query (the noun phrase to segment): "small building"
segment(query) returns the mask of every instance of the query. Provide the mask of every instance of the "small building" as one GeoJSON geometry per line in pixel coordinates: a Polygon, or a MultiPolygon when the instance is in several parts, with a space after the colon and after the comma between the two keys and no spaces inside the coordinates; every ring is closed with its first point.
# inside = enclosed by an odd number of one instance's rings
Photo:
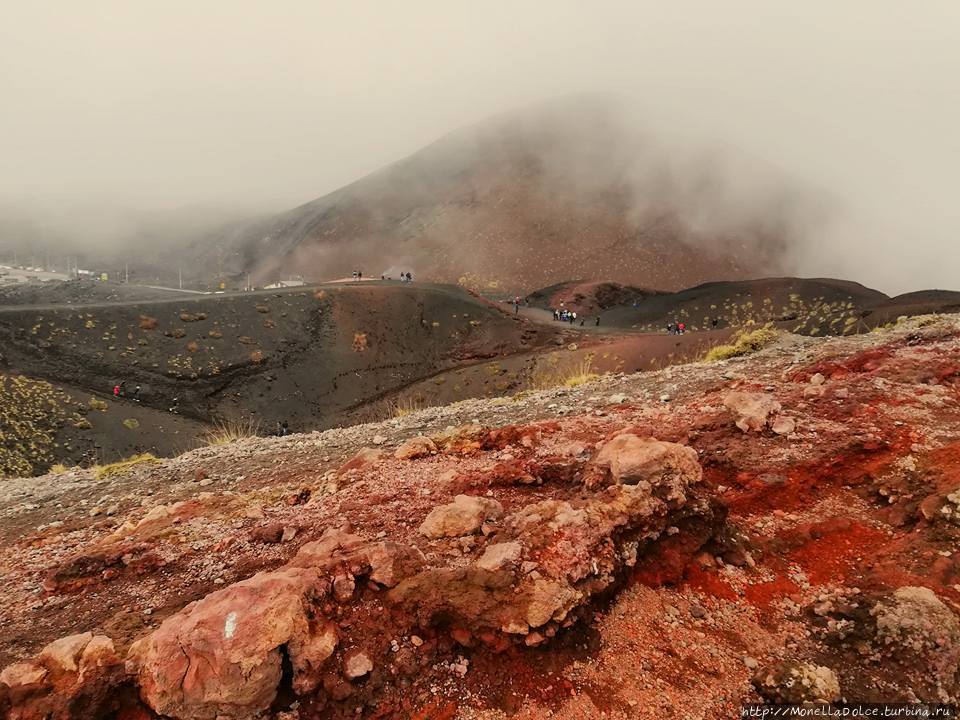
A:
{"type": "Polygon", "coordinates": [[[290,279],[286,280],[280,280],[270,284],[263,286],[263,289],[278,289],[296,287],[304,286],[306,283],[301,279],[290,279]]]}

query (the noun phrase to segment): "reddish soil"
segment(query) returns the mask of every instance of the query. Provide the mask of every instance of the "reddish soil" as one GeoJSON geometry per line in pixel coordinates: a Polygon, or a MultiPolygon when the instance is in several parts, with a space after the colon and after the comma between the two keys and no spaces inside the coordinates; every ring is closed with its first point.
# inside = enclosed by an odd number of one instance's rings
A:
{"type": "MultiPolygon", "coordinates": [[[[599,446],[621,431],[678,442],[695,449],[704,470],[703,491],[727,510],[716,532],[698,540],[696,526],[682,523],[639,556],[634,571],[592,604],[576,623],[534,649],[515,643],[493,649],[441,623],[416,630],[423,645],[390,628],[416,626],[396,608],[381,609],[382,592],[370,586],[340,618],[345,647],[367,647],[377,669],[366,681],[347,683],[348,699],[332,700],[333,685],[308,697],[279,699],[272,716],[280,720],[334,718],[587,718],[732,717],[742,702],[761,700],[751,683],[753,668],[788,661],[815,663],[833,670],[846,700],[933,701],[960,696],[960,676],[936,680],[930,657],[889,650],[879,637],[873,609],[903,586],[926,586],[954,614],[960,599],[960,570],[955,553],[960,526],[942,511],[960,485],[960,386],[952,369],[960,351],[960,317],[913,321],[888,332],[827,340],[792,337],[754,356],[723,363],[680,366],[638,375],[612,375],[581,387],[412,415],[383,425],[204,449],[99,484],[85,471],[5,484],[0,664],[28,658],[57,637],[87,630],[110,636],[120,652],[189,602],[262,570],[277,568],[327,529],[346,525],[365,539],[382,537],[423,550],[428,567],[465,567],[484,553],[486,538],[427,540],[417,530],[429,511],[463,492],[495,498],[508,515],[541,500],[586,498],[579,474],[599,446]],[[797,426],[793,433],[741,432],[723,402],[732,389],[774,397],[797,426]],[[440,437],[445,427],[475,420],[484,426],[423,459],[357,461],[338,473],[363,445],[390,449],[417,432],[440,437]],[[266,544],[250,534],[268,524],[299,529],[291,540],[266,544]],[[187,499],[169,515],[136,527],[151,508],[187,499]],[[112,515],[89,513],[93,504],[118,504],[112,515]],[[73,486],[69,494],[49,491],[51,482],[73,486]],[[122,563],[108,560],[122,549],[122,563]]],[[[128,713],[136,699],[124,694],[128,713]]]]}

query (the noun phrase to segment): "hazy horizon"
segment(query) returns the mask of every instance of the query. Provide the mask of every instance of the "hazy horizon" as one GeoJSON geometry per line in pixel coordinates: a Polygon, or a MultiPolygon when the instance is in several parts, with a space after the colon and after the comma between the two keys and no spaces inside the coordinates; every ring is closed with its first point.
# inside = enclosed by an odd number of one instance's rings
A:
{"type": "Polygon", "coordinates": [[[727,3],[577,2],[570,0],[520,6],[501,2],[474,7],[425,0],[396,7],[370,2],[343,4],[294,0],[281,4],[176,1],[154,6],[113,1],[8,3],[0,31],[0,158],[0,229],[33,223],[39,236],[65,242],[106,244],[135,239],[144,224],[170,222],[169,238],[223,222],[282,211],[333,191],[454,131],[499,114],[565,96],[611,95],[642,120],[647,137],[661,140],[660,155],[695,148],[752,158],[769,170],[760,178],[741,165],[724,166],[714,204],[727,202],[735,215],[752,203],[755,190],[779,181],[810,190],[801,208],[829,207],[829,213],[806,218],[791,210],[793,247],[789,263],[796,274],[847,277],[891,293],[924,287],[957,287],[953,271],[960,260],[960,209],[951,197],[960,177],[960,99],[954,85],[960,69],[960,5],[936,0],[908,8],[895,2],[810,2],[800,6],[745,0],[727,3]]]}

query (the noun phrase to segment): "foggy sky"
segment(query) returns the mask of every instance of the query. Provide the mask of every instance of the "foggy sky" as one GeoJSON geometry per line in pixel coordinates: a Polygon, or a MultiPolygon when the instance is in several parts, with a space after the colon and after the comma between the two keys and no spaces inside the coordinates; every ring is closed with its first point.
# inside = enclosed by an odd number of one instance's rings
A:
{"type": "MultiPolygon", "coordinates": [[[[798,274],[844,276],[892,292],[932,286],[960,288],[960,204],[954,199],[960,184],[960,4],[953,0],[811,0],[801,3],[774,0],[674,1],[552,0],[472,3],[453,0],[394,2],[257,1],[0,0],[0,208],[42,213],[60,229],[76,225],[71,208],[103,216],[199,207],[227,208],[238,216],[281,210],[308,201],[410,153],[454,129],[509,109],[572,93],[614,93],[671,143],[735,148],[832,199],[833,213],[802,228],[793,255],[798,274]]],[[[751,187],[733,169],[727,176],[732,186],[751,187]]]]}

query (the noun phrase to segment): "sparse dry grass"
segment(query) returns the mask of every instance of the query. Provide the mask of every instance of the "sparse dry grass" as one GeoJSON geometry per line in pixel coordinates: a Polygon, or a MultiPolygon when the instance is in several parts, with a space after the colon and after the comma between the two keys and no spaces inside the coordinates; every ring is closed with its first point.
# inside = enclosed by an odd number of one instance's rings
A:
{"type": "Polygon", "coordinates": [[[719,345],[712,348],[704,355],[704,360],[710,362],[748,355],[758,351],[771,344],[779,337],[780,333],[770,325],[761,328],[740,331],[732,340],[730,344],[719,345]]]}
{"type": "Polygon", "coordinates": [[[65,415],[60,402],[62,395],[49,383],[20,376],[0,375],[0,477],[26,477],[36,473],[52,460],[52,452],[57,431],[65,415]]]}
{"type": "Polygon", "coordinates": [[[201,441],[208,446],[219,446],[258,436],[259,432],[259,422],[252,419],[240,420],[219,420],[209,429],[201,435],[201,441]]]}
{"type": "Polygon", "coordinates": [[[155,456],[150,453],[143,453],[112,463],[105,465],[99,465],[94,468],[94,473],[97,480],[115,477],[122,475],[134,468],[141,465],[158,463],[159,461],[155,456]]]}
{"type": "Polygon", "coordinates": [[[414,397],[408,397],[397,401],[393,406],[393,417],[398,418],[406,416],[424,409],[427,407],[426,401],[419,395],[414,397]]]}
{"type": "Polygon", "coordinates": [[[531,379],[530,388],[534,390],[543,390],[562,386],[571,388],[584,384],[600,377],[600,375],[592,371],[592,356],[588,356],[578,361],[571,363],[562,363],[556,362],[550,363],[548,367],[535,371],[531,379]]]}

